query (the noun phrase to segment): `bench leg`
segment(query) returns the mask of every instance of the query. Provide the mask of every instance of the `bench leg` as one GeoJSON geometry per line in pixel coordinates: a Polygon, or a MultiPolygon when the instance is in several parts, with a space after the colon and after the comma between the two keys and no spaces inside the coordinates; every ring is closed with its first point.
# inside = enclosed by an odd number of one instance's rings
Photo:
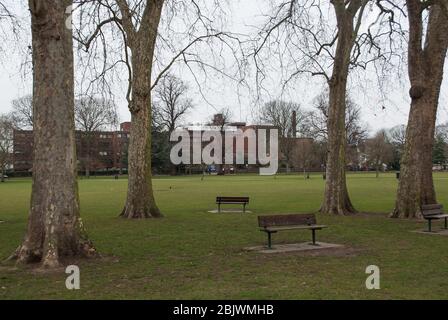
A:
{"type": "Polygon", "coordinates": [[[243,213],[245,213],[245,209],[246,205],[244,202],[243,207],[243,213]]]}
{"type": "Polygon", "coordinates": [[[445,224],[444,228],[447,229],[448,229],[448,222],[446,217],[445,220],[445,224]]]}
{"type": "Polygon", "coordinates": [[[267,232],[268,236],[268,249],[272,249],[272,238],[271,234],[272,234],[271,232],[267,232]]]}
{"type": "Polygon", "coordinates": [[[220,213],[221,204],[219,202],[218,205],[218,213],[220,213]]]}
{"type": "Polygon", "coordinates": [[[315,235],[316,230],[314,229],[310,230],[312,231],[312,244],[315,245],[316,245],[316,233],[315,235]]]}
{"type": "Polygon", "coordinates": [[[431,224],[432,220],[430,219],[428,219],[428,232],[432,232],[432,222],[431,224]]]}

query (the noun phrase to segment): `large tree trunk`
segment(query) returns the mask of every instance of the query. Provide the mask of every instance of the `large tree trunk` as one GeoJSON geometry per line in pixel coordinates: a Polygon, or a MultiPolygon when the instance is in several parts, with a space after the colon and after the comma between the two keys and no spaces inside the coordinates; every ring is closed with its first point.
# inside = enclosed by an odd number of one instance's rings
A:
{"type": "MultiPolygon", "coordinates": [[[[128,218],[141,218],[160,217],[162,216],[155,202],[152,185],[151,158],[151,130],[150,126],[151,122],[150,96],[149,92],[146,94],[137,94],[137,92],[143,92],[146,88],[141,91],[137,91],[133,96],[133,103],[138,106],[138,111],[132,112],[131,123],[130,140],[128,152],[128,161],[129,169],[128,188],[126,204],[120,216],[128,218]]],[[[137,79],[138,78],[134,78],[134,90],[138,90],[137,79]]]]}
{"type": "Polygon", "coordinates": [[[147,1],[138,33],[131,24],[131,20],[126,20],[126,6],[123,1],[118,2],[125,17],[124,25],[128,38],[128,45],[132,52],[132,95],[129,107],[131,114],[131,121],[130,142],[128,152],[129,179],[126,203],[121,216],[127,218],[140,218],[163,217],[156,204],[153,193],[151,164],[151,73],[158,26],[163,5],[163,0],[147,1]]]}
{"type": "Polygon", "coordinates": [[[406,135],[406,141],[401,160],[401,172],[395,208],[391,216],[397,218],[422,218],[421,206],[425,204],[437,203],[432,174],[432,155],[436,118],[441,85],[443,77],[444,62],[447,53],[448,41],[448,16],[437,3],[431,6],[429,19],[424,48],[422,48],[423,18],[423,6],[421,2],[416,0],[407,0],[410,26],[410,35],[408,53],[408,70],[411,84],[410,95],[412,100],[406,135]]]}
{"type": "Polygon", "coordinates": [[[66,8],[72,4],[71,0],[54,1],[50,0],[29,0],[32,22],[32,38],[34,77],[33,82],[34,132],[34,148],[33,179],[31,203],[28,226],[24,241],[13,256],[19,262],[25,263],[40,262],[43,267],[58,267],[62,259],[68,257],[83,257],[96,253],[86,234],[80,217],[76,169],[74,117],[74,93],[72,31],[66,27],[66,8]]]}
{"type": "MultiPolygon", "coordinates": [[[[328,133],[328,152],[326,168],[326,182],[324,198],[320,211],[323,213],[341,215],[351,214],[356,212],[350,200],[346,184],[346,175],[345,171],[346,163],[346,128],[345,124],[346,114],[346,99],[347,81],[349,70],[350,57],[357,31],[353,21],[356,13],[361,5],[360,1],[357,8],[352,6],[350,10],[345,8],[344,1],[333,1],[337,18],[338,30],[338,42],[335,55],[332,76],[329,82],[329,98],[328,133]]],[[[360,14],[362,17],[362,10],[360,14]]]]}
{"type": "Polygon", "coordinates": [[[342,215],[353,214],[355,210],[350,200],[346,184],[346,176],[345,169],[346,165],[345,156],[346,137],[345,124],[346,79],[348,71],[345,75],[335,74],[330,85],[330,95],[328,125],[328,153],[326,171],[326,183],[323,203],[320,210],[323,213],[342,215]]]}

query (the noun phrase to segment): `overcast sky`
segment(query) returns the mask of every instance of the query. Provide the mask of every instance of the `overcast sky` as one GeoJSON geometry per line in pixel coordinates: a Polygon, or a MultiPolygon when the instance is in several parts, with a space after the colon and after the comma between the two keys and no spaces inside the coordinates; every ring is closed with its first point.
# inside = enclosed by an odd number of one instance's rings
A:
{"type": "MultiPolygon", "coordinates": [[[[210,84],[209,88],[203,92],[207,102],[202,97],[190,74],[188,74],[181,67],[176,72],[189,83],[190,91],[196,108],[187,115],[186,123],[199,123],[210,119],[213,113],[222,108],[227,107],[231,110],[235,121],[254,122],[256,111],[262,101],[255,102],[254,96],[244,89],[237,93],[234,85],[230,85],[228,81],[218,79],[210,84]]],[[[367,123],[371,131],[406,123],[409,109],[409,103],[406,72],[400,83],[390,84],[387,102],[380,102],[378,91],[372,86],[360,84],[360,80],[352,81],[350,89],[352,97],[362,108],[362,120],[367,123]]],[[[18,54],[5,50],[0,56],[1,61],[0,66],[0,113],[7,112],[11,110],[11,101],[23,95],[31,93],[31,75],[23,76],[23,70],[20,66],[26,59],[18,54]]],[[[255,29],[251,26],[258,25],[263,21],[262,14],[267,12],[267,5],[260,6],[260,4],[267,3],[260,0],[249,0],[239,1],[235,0],[231,2],[233,10],[229,29],[238,32],[247,32],[255,29]]],[[[281,98],[300,103],[304,109],[311,109],[313,100],[325,86],[321,79],[305,78],[286,90],[281,98]]],[[[119,107],[119,113],[122,121],[128,121],[130,117],[124,97],[126,89],[126,82],[122,82],[117,88],[116,101],[119,107]]],[[[447,113],[448,109],[447,81],[444,80],[438,116],[438,124],[448,121],[447,113]]],[[[24,21],[28,21],[28,12],[23,8],[18,10],[24,21]]],[[[21,44],[25,47],[30,44],[29,35],[24,35],[21,44]]],[[[279,91],[273,89],[270,97],[264,95],[264,101],[279,95],[279,91]]],[[[3,42],[4,47],[11,47],[11,42],[3,42]]],[[[20,5],[25,9],[25,1],[20,5]]],[[[275,74],[270,76],[275,79],[275,74]]]]}

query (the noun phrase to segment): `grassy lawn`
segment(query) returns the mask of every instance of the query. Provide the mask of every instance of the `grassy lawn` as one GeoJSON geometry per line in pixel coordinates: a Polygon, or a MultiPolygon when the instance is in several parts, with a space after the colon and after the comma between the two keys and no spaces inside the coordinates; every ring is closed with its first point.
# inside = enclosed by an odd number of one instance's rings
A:
{"type": "MultiPolygon", "coordinates": [[[[318,222],[329,225],[328,229],[318,232],[318,240],[346,245],[345,249],[332,250],[316,254],[295,253],[267,255],[241,250],[245,247],[264,244],[267,237],[257,229],[257,214],[296,212],[313,212],[319,209],[324,183],[320,175],[313,175],[309,181],[298,175],[270,177],[252,175],[219,177],[207,176],[202,182],[199,176],[156,178],[154,184],[157,200],[165,218],[156,220],[128,221],[117,217],[124,203],[127,181],[109,178],[81,179],[79,183],[82,215],[90,235],[103,259],[79,262],[81,273],[81,290],[71,291],[65,289],[66,274],[62,271],[50,274],[38,273],[8,264],[0,265],[0,299],[63,298],[76,299],[127,298],[150,299],[307,299],[448,298],[448,237],[419,234],[409,231],[425,228],[422,222],[387,219],[385,213],[392,211],[397,183],[394,174],[386,174],[377,179],[373,174],[349,174],[348,179],[350,194],[355,206],[360,212],[376,212],[349,217],[318,216],[318,222]],[[206,212],[215,208],[214,197],[218,195],[247,195],[251,197],[249,208],[253,214],[215,214],[206,212]],[[372,264],[379,266],[381,271],[381,290],[367,290],[365,286],[365,268],[372,264]]],[[[31,184],[31,180],[23,179],[0,184],[0,220],[5,220],[0,225],[0,259],[6,258],[22,240],[25,231],[31,184]]],[[[289,231],[274,235],[274,243],[288,243],[310,240],[310,231],[289,231]]],[[[448,205],[448,174],[434,174],[439,202],[448,205]]]]}

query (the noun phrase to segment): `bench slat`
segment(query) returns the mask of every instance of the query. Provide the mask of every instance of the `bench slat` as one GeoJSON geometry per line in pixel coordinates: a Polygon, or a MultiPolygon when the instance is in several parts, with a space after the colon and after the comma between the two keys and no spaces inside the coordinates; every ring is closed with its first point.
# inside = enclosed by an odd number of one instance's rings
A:
{"type": "Polygon", "coordinates": [[[422,214],[425,216],[429,216],[442,214],[444,213],[443,210],[439,209],[433,209],[429,210],[426,210],[422,211],[422,214]]]}
{"type": "Polygon", "coordinates": [[[222,197],[218,196],[217,198],[216,196],[216,203],[248,203],[249,201],[249,197],[222,197]]]}
{"type": "Polygon", "coordinates": [[[422,211],[438,209],[443,209],[443,205],[439,204],[428,204],[426,205],[422,205],[422,211]]]}
{"type": "Polygon", "coordinates": [[[230,202],[227,201],[223,202],[218,202],[216,203],[229,204],[237,204],[248,203],[244,201],[238,202],[230,202]]]}
{"type": "Polygon", "coordinates": [[[317,230],[325,228],[327,228],[327,226],[325,225],[315,225],[307,226],[302,225],[298,226],[288,226],[268,227],[262,228],[259,230],[264,231],[281,231],[302,229],[311,230],[317,230]]]}
{"type": "Polygon", "coordinates": [[[316,218],[314,214],[285,214],[281,215],[258,216],[259,226],[264,228],[269,227],[280,226],[303,225],[316,225],[316,218]]]}
{"type": "Polygon", "coordinates": [[[441,214],[437,215],[428,215],[423,217],[428,220],[429,219],[440,219],[447,218],[448,216],[448,214],[441,214]]]}

